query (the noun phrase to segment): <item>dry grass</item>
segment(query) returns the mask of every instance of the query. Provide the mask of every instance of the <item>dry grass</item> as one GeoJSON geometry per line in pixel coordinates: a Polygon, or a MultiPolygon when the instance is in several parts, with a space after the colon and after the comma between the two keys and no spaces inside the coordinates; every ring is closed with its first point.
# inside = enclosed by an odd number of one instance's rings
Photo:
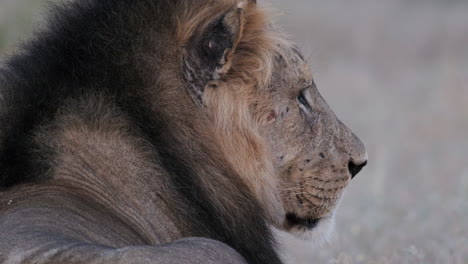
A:
{"type": "MultiPolygon", "coordinates": [[[[368,167],[353,181],[344,198],[338,214],[337,234],[330,243],[320,248],[314,248],[294,240],[288,240],[285,244],[292,253],[291,263],[450,263],[457,264],[468,263],[468,27],[468,1],[390,0],[375,1],[369,0],[293,0],[274,0],[271,4],[286,12],[279,20],[295,39],[299,40],[310,60],[320,90],[340,118],[358,134],[368,147],[370,162],[368,167]]],[[[39,19],[41,0],[0,0],[0,54],[12,48],[19,38],[23,37],[39,19]]]]}

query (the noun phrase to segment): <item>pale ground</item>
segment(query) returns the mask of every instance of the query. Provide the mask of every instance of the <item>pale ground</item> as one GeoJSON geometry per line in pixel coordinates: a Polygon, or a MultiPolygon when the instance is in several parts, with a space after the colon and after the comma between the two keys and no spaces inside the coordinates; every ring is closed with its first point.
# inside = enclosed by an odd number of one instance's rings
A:
{"type": "MultiPolygon", "coordinates": [[[[283,0],[272,0],[270,4],[286,12],[277,20],[300,44],[310,61],[319,89],[340,118],[360,136],[367,146],[369,154],[369,166],[351,183],[339,209],[336,234],[329,244],[317,248],[290,239],[285,243],[292,255],[291,263],[305,264],[310,263],[431,263],[468,264],[468,147],[468,1],[464,0],[283,0]]],[[[31,26],[40,21],[42,0],[0,0],[0,54],[12,48],[18,40],[26,36],[31,26]]]]}

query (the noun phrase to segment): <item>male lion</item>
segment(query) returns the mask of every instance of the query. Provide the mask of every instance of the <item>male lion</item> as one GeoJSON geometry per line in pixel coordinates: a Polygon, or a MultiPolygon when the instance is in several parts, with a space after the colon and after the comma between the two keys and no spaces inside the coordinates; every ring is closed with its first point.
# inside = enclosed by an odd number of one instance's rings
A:
{"type": "Polygon", "coordinates": [[[286,40],[270,22],[264,10],[251,0],[79,0],[55,6],[47,27],[3,63],[0,75],[0,263],[244,263],[280,263],[270,225],[307,239],[329,232],[343,189],[367,162],[364,146],[351,131],[336,118],[316,89],[309,68],[297,48],[286,40]]]}

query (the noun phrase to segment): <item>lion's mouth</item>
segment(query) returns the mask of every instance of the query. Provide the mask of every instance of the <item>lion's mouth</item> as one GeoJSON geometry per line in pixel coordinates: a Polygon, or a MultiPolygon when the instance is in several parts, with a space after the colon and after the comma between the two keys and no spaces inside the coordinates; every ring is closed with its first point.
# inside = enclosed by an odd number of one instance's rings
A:
{"type": "Polygon", "coordinates": [[[308,229],[312,229],[316,227],[320,221],[322,219],[320,218],[306,218],[298,217],[296,214],[292,213],[288,213],[286,216],[286,220],[289,226],[292,227],[304,227],[308,229]]]}

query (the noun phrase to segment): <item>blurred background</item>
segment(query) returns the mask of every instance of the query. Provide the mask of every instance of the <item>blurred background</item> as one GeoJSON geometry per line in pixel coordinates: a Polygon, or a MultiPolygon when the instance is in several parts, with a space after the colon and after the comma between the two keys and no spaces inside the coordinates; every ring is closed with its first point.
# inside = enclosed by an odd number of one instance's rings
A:
{"type": "MultiPolygon", "coordinates": [[[[289,263],[344,263],[431,263],[468,264],[468,0],[270,0],[266,3],[282,11],[276,20],[302,48],[311,65],[320,91],[339,118],[357,134],[368,148],[369,164],[352,182],[345,195],[337,215],[337,230],[331,241],[319,248],[292,238],[282,241],[288,252],[289,263]]],[[[0,0],[0,57],[10,53],[18,42],[28,37],[33,27],[40,25],[45,11],[45,0],[0,0]]]]}

